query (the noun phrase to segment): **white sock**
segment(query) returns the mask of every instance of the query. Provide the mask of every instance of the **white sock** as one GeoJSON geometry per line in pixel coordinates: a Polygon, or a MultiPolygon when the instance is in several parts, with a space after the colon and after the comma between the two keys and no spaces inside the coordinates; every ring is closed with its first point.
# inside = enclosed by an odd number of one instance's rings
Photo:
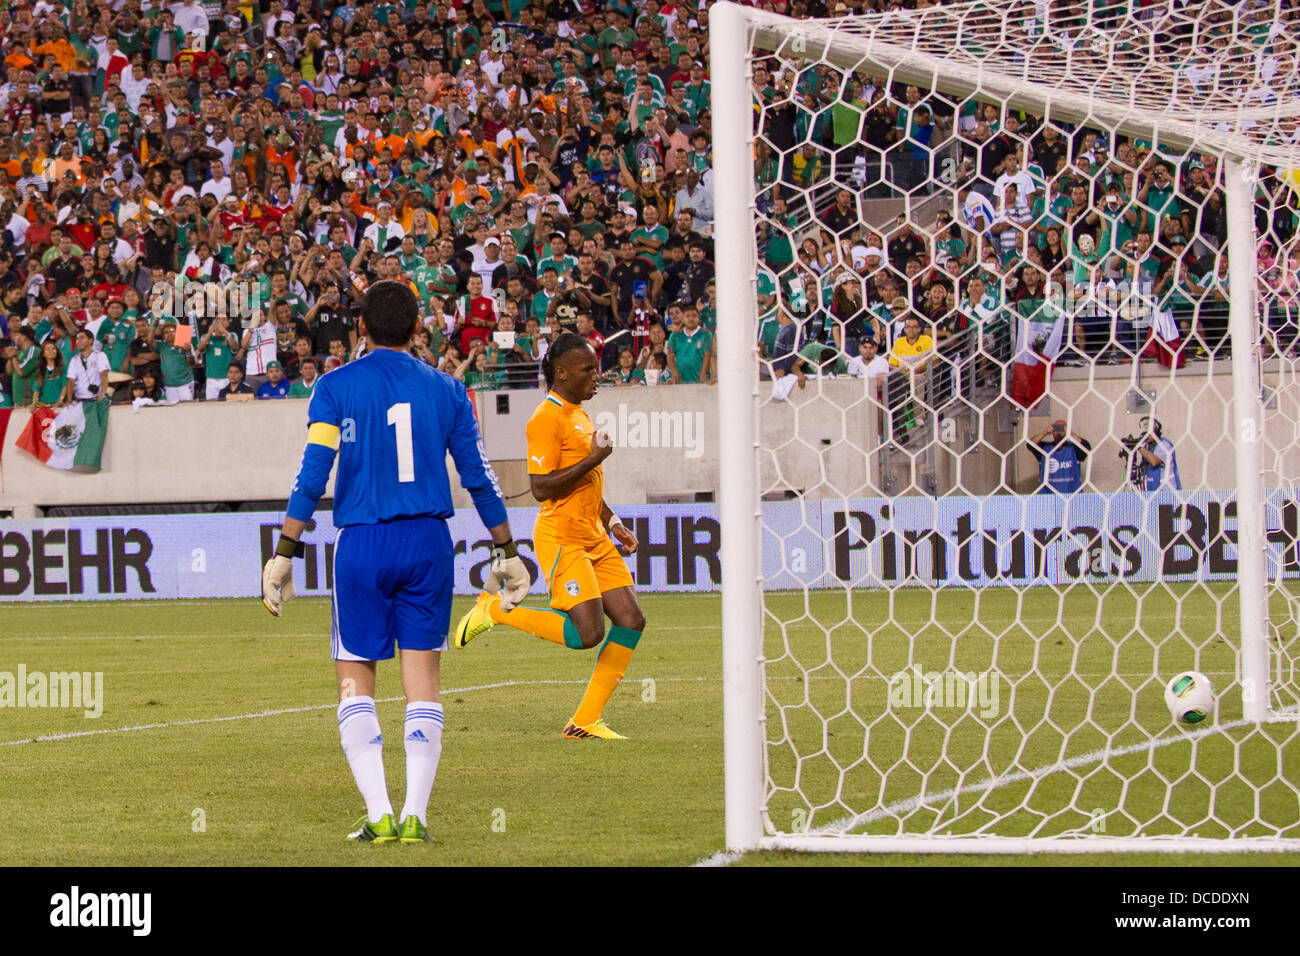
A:
{"type": "Polygon", "coordinates": [[[407,704],[404,728],[407,786],[405,802],[400,819],[413,815],[427,825],[427,810],[441,754],[444,716],[441,702],[412,701],[407,704]]]}
{"type": "Polygon", "coordinates": [[[360,792],[366,804],[368,821],[374,823],[386,814],[392,813],[392,806],[387,792],[382,754],[382,734],[373,697],[357,696],[341,701],[338,708],[338,718],[342,747],[360,792]]]}

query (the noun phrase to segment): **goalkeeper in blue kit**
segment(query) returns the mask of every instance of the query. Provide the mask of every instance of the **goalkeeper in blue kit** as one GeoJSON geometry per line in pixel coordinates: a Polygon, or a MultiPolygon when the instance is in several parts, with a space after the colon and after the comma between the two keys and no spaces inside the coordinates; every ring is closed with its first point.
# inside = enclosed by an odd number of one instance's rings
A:
{"type": "Polygon", "coordinates": [[[439,654],[447,648],[453,588],[454,548],[446,521],[454,512],[446,463],[448,451],[494,544],[487,588],[502,593],[502,604],[513,606],[525,597],[531,585],[528,571],[516,553],[499,484],[485,454],[470,401],[462,383],[420,361],[407,351],[419,318],[417,298],[405,284],[386,280],[370,287],[361,307],[371,349],[365,357],[322,376],[310,402],[307,444],[291,493],[276,553],[263,570],[263,603],[276,617],[293,594],[292,558],[303,553],[300,537],[312,517],[337,456],[333,517],[338,533],[334,548],[331,641],[339,692],[338,721],[343,750],[367,809],[351,838],[363,841],[417,843],[428,839],[427,810],[440,756],[444,716],[439,697],[439,654]],[[401,679],[407,702],[403,732],[407,770],[405,806],[396,818],[389,798],[382,755],[383,738],[375,706],[376,661],[391,659],[400,648],[401,679]]]}

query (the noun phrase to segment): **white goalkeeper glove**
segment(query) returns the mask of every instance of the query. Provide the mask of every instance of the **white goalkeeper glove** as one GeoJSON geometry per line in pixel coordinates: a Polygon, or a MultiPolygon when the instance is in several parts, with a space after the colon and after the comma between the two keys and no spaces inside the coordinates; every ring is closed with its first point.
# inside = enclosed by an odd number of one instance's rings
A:
{"type": "Polygon", "coordinates": [[[291,557],[301,555],[303,549],[302,544],[282,536],[277,544],[276,555],[264,565],[262,580],[263,603],[269,612],[278,617],[281,615],[282,605],[292,600],[295,595],[292,577],[293,571],[291,557]]]}
{"type": "Polygon", "coordinates": [[[525,599],[531,587],[531,579],[528,571],[522,560],[517,554],[515,542],[511,541],[503,545],[494,546],[492,550],[490,570],[485,583],[485,590],[490,593],[501,593],[500,607],[502,611],[509,611],[525,599]]]}

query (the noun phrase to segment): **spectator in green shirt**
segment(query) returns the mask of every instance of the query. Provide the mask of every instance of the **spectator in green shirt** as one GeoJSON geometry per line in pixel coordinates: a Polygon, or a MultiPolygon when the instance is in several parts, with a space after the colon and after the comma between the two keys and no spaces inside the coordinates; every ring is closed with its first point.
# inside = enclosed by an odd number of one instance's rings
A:
{"type": "Polygon", "coordinates": [[[35,379],[34,397],[36,407],[56,406],[59,402],[67,379],[66,368],[63,356],[54,340],[48,339],[41,345],[41,352],[35,379]]]}
{"type": "Polygon", "coordinates": [[[668,340],[667,351],[670,368],[676,381],[683,383],[713,383],[712,354],[713,339],[711,334],[702,328],[698,309],[692,306],[683,311],[683,328],[674,331],[668,340]]]}
{"type": "Polygon", "coordinates": [[[199,341],[197,351],[204,363],[206,380],[205,397],[208,401],[218,400],[221,391],[229,385],[228,370],[230,363],[235,360],[240,349],[239,340],[228,328],[228,319],[224,316],[217,316],[213,321],[208,331],[199,341]]]}
{"type": "Polygon", "coordinates": [[[100,325],[96,336],[109,362],[111,371],[118,372],[128,371],[129,347],[135,331],[133,323],[124,317],[125,306],[120,298],[114,297],[109,300],[106,307],[107,316],[100,325]]]}
{"type": "Polygon", "coordinates": [[[29,403],[29,395],[35,390],[36,376],[39,360],[39,354],[31,328],[26,325],[12,330],[13,345],[6,350],[5,354],[7,369],[11,377],[11,388],[13,405],[22,407],[29,403]]]}
{"type": "Polygon", "coordinates": [[[659,222],[659,210],[656,205],[648,204],[643,208],[644,225],[633,230],[631,236],[637,254],[645,257],[654,263],[656,269],[663,270],[662,247],[669,237],[669,230],[659,222]]]}
{"type": "Polygon", "coordinates": [[[163,330],[163,341],[156,345],[161,367],[165,397],[167,402],[185,402],[194,400],[194,377],[190,365],[190,349],[177,347],[174,343],[178,325],[173,321],[168,321],[163,330]]]}
{"type": "Polygon", "coordinates": [[[798,355],[804,366],[812,372],[811,377],[832,378],[847,374],[847,356],[843,352],[829,344],[812,339],[799,350],[798,355]]]}
{"type": "Polygon", "coordinates": [[[797,227],[797,218],[788,212],[785,198],[774,198],[771,214],[762,221],[760,230],[766,230],[767,240],[764,252],[765,263],[775,272],[779,273],[794,260],[794,252],[790,237],[791,231],[797,227]]]}
{"type": "Polygon", "coordinates": [[[288,398],[310,398],[314,392],[314,388],[318,380],[318,370],[315,358],[308,357],[301,360],[299,366],[301,377],[291,385],[288,398]]]}
{"type": "Polygon", "coordinates": [[[630,348],[623,348],[618,352],[617,365],[602,376],[604,381],[615,386],[645,384],[645,376],[643,371],[636,367],[635,356],[630,348]]]}
{"type": "Polygon", "coordinates": [[[1184,220],[1184,211],[1176,196],[1176,186],[1173,179],[1172,166],[1164,160],[1160,160],[1155,163],[1150,175],[1142,174],[1142,184],[1136,199],[1150,211],[1147,224],[1154,235],[1162,232],[1162,218],[1173,217],[1181,220],[1185,235],[1191,222],[1184,220]]]}

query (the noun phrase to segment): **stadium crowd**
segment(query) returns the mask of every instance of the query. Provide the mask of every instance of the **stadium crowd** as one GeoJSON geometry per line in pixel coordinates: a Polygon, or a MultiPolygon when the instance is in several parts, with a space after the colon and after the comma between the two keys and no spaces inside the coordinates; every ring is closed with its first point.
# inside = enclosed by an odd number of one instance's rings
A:
{"type": "MultiPolygon", "coordinates": [[[[975,96],[962,100],[874,75],[773,56],[755,66],[754,85],[761,133],[755,158],[760,224],[760,347],[776,376],[842,375],[901,368],[907,374],[945,366],[940,387],[951,390],[963,365],[1025,407],[1038,401],[1050,367],[1157,362],[1169,369],[1228,354],[1227,221],[1223,165],[1215,154],[1033,116],[975,96]],[[907,197],[897,218],[882,215],[883,200],[907,197]]],[[[1155,45],[1170,56],[1176,82],[1209,91],[1222,70],[1242,84],[1249,104],[1294,98],[1297,10],[1266,4],[1111,4],[1096,2],[1050,5],[1062,11],[1051,36],[1025,28],[1026,57],[1031,41],[1052,55],[1086,39],[1080,14],[1092,10],[1094,28],[1111,16],[1147,8],[1155,45]],[[1199,32],[1191,43],[1189,11],[1200,15],[1199,32]]],[[[1269,312],[1265,351],[1290,351],[1296,341],[1300,253],[1296,246],[1298,180],[1292,170],[1264,167],[1256,183],[1257,276],[1269,312]]],[[[1271,142],[1296,142],[1295,123],[1270,131],[1271,142]]]]}
{"type": "MultiPolygon", "coordinates": [[[[4,404],[56,404],[77,329],[89,327],[120,383],[114,401],[307,397],[319,375],[366,352],[357,303],[371,282],[400,277],[418,292],[426,314],[412,351],[476,388],[536,386],[539,358],[563,325],[592,338],[609,384],[714,382],[713,162],[706,2],[476,0],[458,3],[117,0],[109,5],[38,0],[0,9],[5,80],[0,92],[0,329],[4,404]],[[207,284],[207,309],[180,307],[185,283],[207,284]]],[[[980,343],[991,369],[1009,357],[1074,362],[1152,358],[1173,365],[1220,348],[1223,336],[1199,318],[1202,304],[1226,296],[1222,175],[1212,157],[1048,123],[975,98],[960,103],[882,78],[772,58],[754,63],[753,90],[758,129],[760,347],[770,375],[874,374],[958,341],[980,343]],[[864,202],[910,194],[898,220],[872,226],[864,202]],[[1100,289],[1146,289],[1152,309],[1100,303],[1100,289]]],[[[1297,293],[1293,191],[1276,177],[1261,179],[1261,276],[1289,307],[1297,293]]],[[[823,17],[932,5],[914,2],[762,3],[792,16],[823,17]]],[[[1276,30],[1261,30],[1261,49],[1283,42],[1276,30]]]]}

